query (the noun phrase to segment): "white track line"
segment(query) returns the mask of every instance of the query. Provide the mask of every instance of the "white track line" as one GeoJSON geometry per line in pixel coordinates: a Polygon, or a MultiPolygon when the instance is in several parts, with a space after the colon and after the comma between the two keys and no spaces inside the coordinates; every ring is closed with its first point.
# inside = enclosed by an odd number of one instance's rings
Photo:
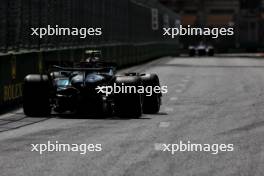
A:
{"type": "Polygon", "coordinates": [[[174,110],[174,108],[170,107],[166,107],[165,106],[164,111],[169,112],[173,112],[174,110]]]}
{"type": "Polygon", "coordinates": [[[176,89],[175,92],[178,93],[182,93],[184,91],[181,89],[176,89]]]}
{"type": "Polygon", "coordinates": [[[189,79],[184,79],[181,81],[185,83],[189,82],[189,79]]]}
{"type": "Polygon", "coordinates": [[[187,86],[184,84],[178,84],[177,87],[182,87],[183,88],[187,86]]]}
{"type": "Polygon", "coordinates": [[[179,84],[175,87],[178,87],[184,89],[185,89],[186,85],[184,84],[179,84]]]}
{"type": "Polygon", "coordinates": [[[160,122],[159,125],[160,128],[166,128],[170,126],[170,122],[160,122]]]}
{"type": "Polygon", "coordinates": [[[173,101],[177,101],[178,99],[178,97],[171,97],[170,100],[173,101]]]}
{"type": "Polygon", "coordinates": [[[163,149],[163,144],[161,143],[155,143],[154,146],[155,150],[160,151],[164,150],[163,149]]]}

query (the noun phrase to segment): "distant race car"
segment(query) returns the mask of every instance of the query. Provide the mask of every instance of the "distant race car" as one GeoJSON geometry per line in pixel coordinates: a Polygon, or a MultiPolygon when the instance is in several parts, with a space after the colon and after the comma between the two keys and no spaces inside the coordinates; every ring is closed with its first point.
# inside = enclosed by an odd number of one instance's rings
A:
{"type": "Polygon", "coordinates": [[[208,56],[214,56],[215,52],[214,47],[212,45],[208,45],[206,49],[206,52],[208,56]]]}
{"type": "Polygon", "coordinates": [[[196,48],[193,46],[189,46],[188,49],[190,58],[191,57],[192,57],[196,55],[196,48]]]}
{"type": "Polygon", "coordinates": [[[126,73],[122,75],[116,75],[116,64],[104,62],[99,59],[100,55],[97,51],[88,53],[90,56],[84,61],[80,62],[80,64],[71,68],[67,67],[54,66],[54,68],[46,74],[31,74],[26,76],[24,80],[23,101],[23,107],[25,115],[33,117],[49,116],[53,110],[58,113],[70,112],[84,114],[88,113],[91,114],[109,116],[113,114],[122,117],[140,117],[144,113],[154,114],[159,112],[161,104],[161,99],[162,93],[151,92],[153,93],[147,96],[146,92],[142,93],[137,92],[131,93],[114,93],[104,92],[103,90],[117,85],[121,87],[128,86],[140,86],[144,88],[151,86],[152,87],[160,87],[158,75],[154,74],[126,73]],[[102,92],[97,92],[99,88],[102,92]],[[94,56],[98,54],[98,58],[94,56]]]}
{"type": "Polygon", "coordinates": [[[192,57],[196,55],[201,56],[214,56],[214,47],[211,45],[207,45],[200,43],[200,44],[196,46],[190,45],[188,48],[189,56],[192,57]]]}

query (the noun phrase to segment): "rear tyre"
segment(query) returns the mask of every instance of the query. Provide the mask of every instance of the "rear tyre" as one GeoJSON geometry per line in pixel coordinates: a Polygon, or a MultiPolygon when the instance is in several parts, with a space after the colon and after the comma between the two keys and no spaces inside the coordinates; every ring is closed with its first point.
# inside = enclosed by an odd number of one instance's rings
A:
{"type": "Polygon", "coordinates": [[[147,114],[155,114],[159,112],[161,104],[161,93],[156,93],[153,91],[155,87],[160,87],[160,84],[158,76],[155,74],[145,74],[141,76],[142,82],[145,88],[145,90],[147,86],[151,86],[152,88],[151,96],[145,93],[144,95],[143,108],[143,112],[147,114]]]}
{"type": "Polygon", "coordinates": [[[36,74],[36,75],[27,75],[24,81],[23,98],[23,108],[25,115],[29,116],[30,117],[40,117],[49,116],[51,112],[51,108],[49,100],[50,92],[50,83],[47,75],[41,75],[36,74]]]}
{"type": "MultiPolygon", "coordinates": [[[[142,113],[142,95],[136,92],[138,91],[134,92],[118,93],[114,95],[115,113],[117,116],[122,117],[133,118],[137,118],[141,117],[142,113]]],[[[132,86],[137,90],[137,87],[142,85],[140,77],[135,75],[136,76],[123,76],[117,77],[115,82],[117,86],[123,87],[126,86],[132,86]]]]}
{"type": "Polygon", "coordinates": [[[209,49],[208,54],[208,56],[214,56],[214,49],[209,49]]]}
{"type": "Polygon", "coordinates": [[[99,115],[100,113],[100,116],[105,118],[106,117],[111,117],[113,114],[113,110],[111,102],[106,101],[108,100],[103,100],[102,103],[102,112],[98,113],[99,115]]]}
{"type": "Polygon", "coordinates": [[[194,57],[195,55],[195,49],[189,49],[189,55],[190,57],[194,57]]]}

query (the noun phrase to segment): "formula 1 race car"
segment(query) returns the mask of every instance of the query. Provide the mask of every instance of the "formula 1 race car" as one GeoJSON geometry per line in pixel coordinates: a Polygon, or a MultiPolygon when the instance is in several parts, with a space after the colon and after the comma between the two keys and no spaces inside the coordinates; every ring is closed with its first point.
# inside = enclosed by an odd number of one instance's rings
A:
{"type": "Polygon", "coordinates": [[[23,95],[23,107],[25,115],[35,117],[49,116],[52,111],[59,113],[71,112],[74,113],[100,115],[107,116],[116,115],[122,117],[129,117],[138,118],[144,113],[153,114],[158,113],[160,109],[162,92],[153,92],[154,89],[160,88],[159,77],[155,74],[126,73],[122,75],[116,75],[116,68],[115,64],[90,59],[82,62],[77,67],[65,67],[55,66],[46,74],[32,74],[25,77],[23,95]],[[140,88],[142,90],[140,91],[125,92],[124,90],[129,86],[129,90],[140,88]],[[151,87],[152,92],[151,94],[144,92],[147,88],[151,87]],[[113,89],[118,87],[119,91],[118,93],[114,92],[113,89]]]}
{"type": "Polygon", "coordinates": [[[211,45],[205,45],[202,43],[198,44],[200,45],[194,46],[190,45],[188,48],[189,56],[191,57],[196,55],[201,56],[214,56],[214,47],[211,45]]]}

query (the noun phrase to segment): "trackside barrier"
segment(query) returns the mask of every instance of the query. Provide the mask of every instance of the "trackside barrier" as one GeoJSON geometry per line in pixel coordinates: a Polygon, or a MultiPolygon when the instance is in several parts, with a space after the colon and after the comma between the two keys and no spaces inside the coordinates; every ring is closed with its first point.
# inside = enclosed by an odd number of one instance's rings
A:
{"type": "Polygon", "coordinates": [[[105,60],[113,61],[117,63],[119,67],[127,66],[147,61],[151,59],[167,55],[177,55],[179,52],[179,43],[178,39],[163,38],[163,27],[175,27],[176,21],[180,18],[175,14],[161,5],[155,0],[84,0],[25,0],[1,0],[0,11],[0,110],[4,108],[21,102],[23,86],[23,79],[27,74],[45,72],[51,65],[56,64],[70,65],[84,59],[84,51],[88,49],[101,49],[105,60]],[[82,39],[78,37],[60,36],[47,36],[41,39],[36,36],[31,36],[31,28],[44,27],[48,25],[72,28],[75,27],[79,28],[86,27],[102,28],[103,35],[96,37],[89,37],[82,39]]]}

